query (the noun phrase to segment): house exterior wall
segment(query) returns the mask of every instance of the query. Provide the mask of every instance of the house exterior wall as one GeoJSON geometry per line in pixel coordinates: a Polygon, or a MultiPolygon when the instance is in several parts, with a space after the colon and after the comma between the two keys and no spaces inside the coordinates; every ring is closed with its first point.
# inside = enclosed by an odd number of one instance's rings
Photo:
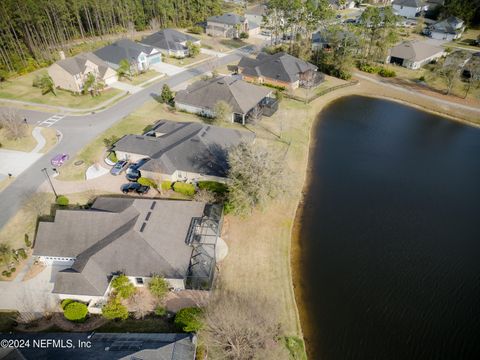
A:
{"type": "MultiPolygon", "coordinates": [[[[255,77],[247,75],[242,74],[242,79],[249,82],[261,84],[268,84],[270,85],[284,87],[288,89],[295,89],[299,87],[299,81],[296,81],[292,83],[289,83],[268,78],[262,77],[255,77]]],[[[240,72],[241,74],[241,69],[240,72]]]]}
{"type": "Polygon", "coordinates": [[[108,68],[104,75],[102,79],[105,83],[107,86],[114,82],[115,82],[119,79],[115,70],[111,68],[108,68]]]}
{"type": "Polygon", "coordinates": [[[52,79],[56,87],[57,87],[74,92],[80,92],[83,82],[78,77],[77,79],[57,64],[55,63],[49,67],[48,72],[49,75],[52,79]]]}
{"type": "Polygon", "coordinates": [[[430,36],[432,39],[443,40],[452,41],[461,37],[461,34],[452,34],[440,32],[432,31],[430,35],[430,36]]]}
{"type": "Polygon", "coordinates": [[[105,296],[82,295],[70,294],[58,294],[59,298],[62,300],[66,299],[70,299],[86,303],[89,303],[93,301],[100,301],[106,298],[105,297],[105,296]]]}
{"type": "MultiPolygon", "coordinates": [[[[409,59],[403,59],[403,61],[402,66],[406,68],[415,70],[420,68],[425,65],[428,64],[433,61],[442,57],[445,53],[442,51],[427,58],[420,61],[416,61],[416,62],[408,60],[409,59]]],[[[387,63],[390,63],[391,57],[392,56],[388,56],[387,59],[387,63]]]]}
{"type": "Polygon", "coordinates": [[[419,12],[423,9],[421,7],[415,8],[416,7],[411,7],[400,5],[398,5],[394,4],[393,7],[394,10],[400,15],[407,18],[414,18],[418,12],[419,12]]]}
{"type": "Polygon", "coordinates": [[[40,262],[46,265],[54,265],[71,266],[73,263],[75,259],[74,258],[62,257],[39,256],[38,256],[35,258],[40,262]]]}
{"type": "Polygon", "coordinates": [[[115,153],[117,157],[117,159],[122,160],[127,160],[131,162],[136,162],[146,157],[144,154],[138,154],[129,152],[121,151],[115,151],[115,153]]]}
{"type": "Polygon", "coordinates": [[[159,174],[163,181],[169,181],[173,182],[178,181],[186,182],[205,181],[214,181],[224,183],[226,183],[227,179],[222,177],[203,175],[198,173],[194,173],[185,171],[177,170],[172,174],[168,174],[150,171],[141,170],[143,176],[149,178],[156,178],[159,174]]]}
{"type": "Polygon", "coordinates": [[[239,37],[240,33],[249,31],[248,26],[248,21],[246,21],[241,25],[239,30],[237,30],[235,25],[230,25],[211,21],[207,21],[206,34],[215,37],[223,37],[234,38],[239,37]]]}
{"type": "Polygon", "coordinates": [[[195,106],[182,103],[175,102],[175,106],[178,110],[185,111],[189,113],[199,114],[199,115],[212,118],[216,116],[213,110],[206,108],[197,107],[195,106]]]}

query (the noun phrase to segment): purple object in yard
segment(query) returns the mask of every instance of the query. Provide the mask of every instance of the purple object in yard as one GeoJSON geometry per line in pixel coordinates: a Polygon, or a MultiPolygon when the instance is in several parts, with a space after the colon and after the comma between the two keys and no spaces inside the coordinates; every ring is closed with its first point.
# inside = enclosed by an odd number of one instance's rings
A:
{"type": "Polygon", "coordinates": [[[57,154],[56,156],[51,159],[51,165],[54,166],[59,167],[63,165],[63,163],[69,159],[69,155],[67,154],[57,154]]]}

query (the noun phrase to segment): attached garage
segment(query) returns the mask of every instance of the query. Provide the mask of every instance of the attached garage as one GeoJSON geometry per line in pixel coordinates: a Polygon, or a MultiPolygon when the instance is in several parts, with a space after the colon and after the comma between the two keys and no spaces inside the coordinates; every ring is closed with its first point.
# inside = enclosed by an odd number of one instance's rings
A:
{"type": "Polygon", "coordinates": [[[159,52],[158,54],[152,55],[152,56],[148,58],[149,64],[156,64],[161,62],[161,55],[159,52]]]}

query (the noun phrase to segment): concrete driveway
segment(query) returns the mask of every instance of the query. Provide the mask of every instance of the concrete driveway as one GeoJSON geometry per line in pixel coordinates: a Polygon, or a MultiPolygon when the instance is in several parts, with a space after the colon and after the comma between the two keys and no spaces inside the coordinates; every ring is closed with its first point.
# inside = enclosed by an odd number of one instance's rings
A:
{"type": "Polygon", "coordinates": [[[6,175],[10,173],[14,176],[18,176],[19,175],[28,168],[39,159],[44,155],[40,153],[31,153],[10,150],[0,149],[0,174],[6,175]]]}
{"type": "Polygon", "coordinates": [[[154,70],[160,73],[163,73],[169,76],[172,76],[184,71],[185,71],[185,69],[174,65],[161,62],[162,63],[152,64],[151,66],[154,70]]]}

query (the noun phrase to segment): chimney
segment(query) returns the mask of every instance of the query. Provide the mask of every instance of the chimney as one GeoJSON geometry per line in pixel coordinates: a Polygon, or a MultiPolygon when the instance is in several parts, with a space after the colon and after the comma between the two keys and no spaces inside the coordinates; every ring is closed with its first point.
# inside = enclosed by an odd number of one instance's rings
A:
{"type": "Polygon", "coordinates": [[[61,60],[64,60],[66,58],[65,55],[64,51],[60,50],[62,51],[59,51],[59,56],[61,60]]]}

